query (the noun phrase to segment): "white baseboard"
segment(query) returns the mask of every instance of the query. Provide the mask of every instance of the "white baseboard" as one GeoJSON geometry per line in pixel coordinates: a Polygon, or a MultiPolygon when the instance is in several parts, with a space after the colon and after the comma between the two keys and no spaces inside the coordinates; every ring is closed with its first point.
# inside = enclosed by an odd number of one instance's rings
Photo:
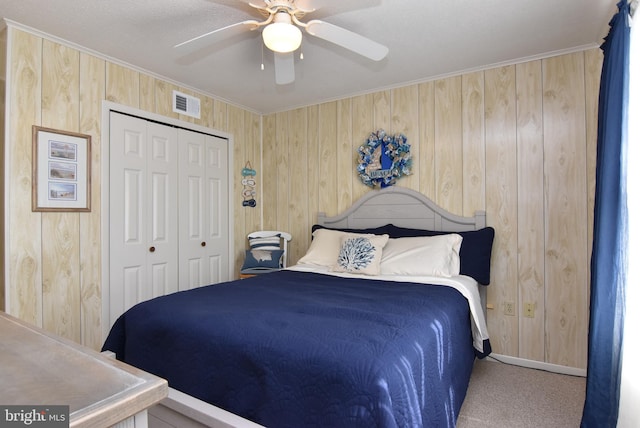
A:
{"type": "Polygon", "coordinates": [[[556,373],[574,376],[586,377],[586,369],[583,369],[537,361],[493,353],[487,357],[487,360],[493,360],[499,362],[535,369],[543,370],[556,373]]]}

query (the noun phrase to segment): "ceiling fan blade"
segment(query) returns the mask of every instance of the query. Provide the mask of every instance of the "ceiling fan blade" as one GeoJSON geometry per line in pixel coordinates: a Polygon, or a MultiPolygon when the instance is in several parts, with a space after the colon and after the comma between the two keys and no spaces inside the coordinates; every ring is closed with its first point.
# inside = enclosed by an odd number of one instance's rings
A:
{"type": "Polygon", "coordinates": [[[260,23],[255,20],[247,20],[242,22],[230,25],[204,34],[175,45],[174,48],[180,49],[186,51],[195,51],[203,48],[227,38],[252,30],[258,27],[260,23]]]}
{"type": "Polygon", "coordinates": [[[281,85],[292,83],[295,79],[294,61],[294,57],[293,52],[287,53],[282,53],[274,52],[274,62],[275,76],[276,84],[281,85]]]}
{"type": "Polygon", "coordinates": [[[343,47],[365,57],[375,61],[381,61],[388,53],[389,49],[385,46],[358,34],[332,24],[323,21],[313,20],[306,24],[306,31],[313,36],[323,39],[343,47]]]}

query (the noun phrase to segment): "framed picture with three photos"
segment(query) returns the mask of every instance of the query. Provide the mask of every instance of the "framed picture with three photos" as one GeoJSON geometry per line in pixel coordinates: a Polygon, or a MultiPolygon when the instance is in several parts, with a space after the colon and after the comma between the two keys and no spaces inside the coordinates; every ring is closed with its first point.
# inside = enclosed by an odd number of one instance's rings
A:
{"type": "Polygon", "coordinates": [[[91,211],[90,201],[91,173],[91,136],[78,133],[47,128],[34,125],[33,130],[32,152],[33,160],[32,189],[32,211],[45,212],[86,212],[91,211]]]}

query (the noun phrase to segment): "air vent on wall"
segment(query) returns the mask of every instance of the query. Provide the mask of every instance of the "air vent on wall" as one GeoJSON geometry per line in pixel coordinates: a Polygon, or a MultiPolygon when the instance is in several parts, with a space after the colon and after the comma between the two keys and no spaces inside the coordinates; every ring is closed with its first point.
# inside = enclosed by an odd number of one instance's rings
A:
{"type": "Polygon", "coordinates": [[[200,119],[200,99],[174,90],[173,93],[173,112],[174,112],[190,116],[195,118],[200,119]]]}

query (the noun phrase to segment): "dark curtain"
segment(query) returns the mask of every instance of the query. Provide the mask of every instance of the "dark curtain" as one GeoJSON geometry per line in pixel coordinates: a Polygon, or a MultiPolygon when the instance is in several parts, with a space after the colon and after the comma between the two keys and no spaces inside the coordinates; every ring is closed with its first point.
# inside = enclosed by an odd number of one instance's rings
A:
{"type": "Polygon", "coordinates": [[[623,328],[624,320],[628,224],[626,197],[627,108],[628,104],[630,35],[629,18],[630,8],[626,1],[618,2],[618,11],[610,22],[610,31],[602,46],[604,57],[599,98],[594,230],[591,266],[591,286],[586,397],[581,425],[585,428],[604,428],[616,426],[619,408],[623,328]]]}

